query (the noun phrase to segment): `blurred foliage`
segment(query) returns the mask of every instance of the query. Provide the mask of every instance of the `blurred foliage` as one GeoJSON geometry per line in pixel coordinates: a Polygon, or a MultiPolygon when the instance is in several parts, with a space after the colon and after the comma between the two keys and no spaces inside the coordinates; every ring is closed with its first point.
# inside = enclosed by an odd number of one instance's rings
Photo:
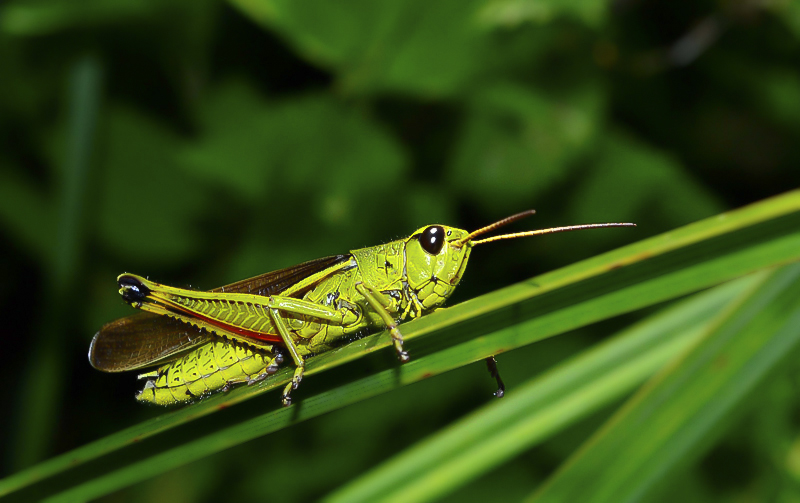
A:
{"type": "MultiPolygon", "coordinates": [[[[545,0],[400,1],[242,0],[83,1],[9,0],[0,5],[0,293],[4,317],[4,412],[0,417],[0,476],[162,412],[135,404],[133,375],[100,375],[85,362],[88,343],[100,324],[130,312],[117,296],[114,278],[122,271],[138,272],[168,283],[209,288],[291,264],[397,238],[426,223],[440,222],[472,229],[516,211],[537,207],[536,227],[596,221],[636,221],[637,236],[618,232],[577,233],[494,245],[476,253],[454,303],[611,248],[794,188],[800,181],[800,6],[790,0],[705,2],[545,0]]],[[[490,400],[491,384],[477,364],[358,404],[196,462],[108,497],[108,501],[256,499],[313,500],[490,400]]],[[[740,501],[745,497],[796,500],[800,491],[800,434],[797,368],[775,374],[714,449],[671,486],[685,501],[740,501]]],[[[547,476],[608,417],[608,412],[586,419],[453,495],[457,498],[522,497],[547,476]]],[[[501,356],[498,361],[510,389],[646,313],[617,319],[501,356]]]]}

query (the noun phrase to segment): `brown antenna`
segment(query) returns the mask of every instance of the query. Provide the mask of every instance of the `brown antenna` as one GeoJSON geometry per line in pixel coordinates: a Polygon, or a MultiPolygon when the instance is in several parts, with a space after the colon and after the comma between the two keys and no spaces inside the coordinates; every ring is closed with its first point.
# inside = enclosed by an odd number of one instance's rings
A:
{"type": "Polygon", "coordinates": [[[505,218],[489,225],[474,231],[458,241],[462,245],[467,242],[472,240],[475,237],[485,233],[490,232],[496,229],[521,219],[532,215],[536,213],[537,210],[531,209],[505,218]]]}

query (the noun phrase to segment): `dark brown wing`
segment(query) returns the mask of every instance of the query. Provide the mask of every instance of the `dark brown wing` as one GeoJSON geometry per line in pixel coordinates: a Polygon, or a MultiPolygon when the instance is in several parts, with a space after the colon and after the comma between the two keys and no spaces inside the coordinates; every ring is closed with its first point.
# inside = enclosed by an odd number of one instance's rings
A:
{"type": "MultiPolygon", "coordinates": [[[[186,323],[164,316],[148,313],[141,313],[105,324],[94,337],[89,350],[89,361],[97,369],[108,372],[117,372],[137,369],[168,361],[190,348],[209,342],[214,336],[186,323]]],[[[338,255],[314,260],[214,289],[215,292],[244,293],[267,296],[277,294],[305,278],[332,266],[350,259],[351,255],[338,255]]]]}
{"type": "Polygon", "coordinates": [[[265,296],[277,294],[300,281],[327,268],[350,259],[352,255],[346,254],[317,259],[279,270],[267,273],[218,288],[212,291],[232,293],[246,293],[265,296]]]}
{"type": "Polygon", "coordinates": [[[93,339],[89,351],[89,362],[97,369],[109,372],[116,372],[137,369],[163,361],[190,348],[210,341],[213,336],[209,333],[178,320],[150,313],[141,313],[111,322],[103,326],[93,339]]]}

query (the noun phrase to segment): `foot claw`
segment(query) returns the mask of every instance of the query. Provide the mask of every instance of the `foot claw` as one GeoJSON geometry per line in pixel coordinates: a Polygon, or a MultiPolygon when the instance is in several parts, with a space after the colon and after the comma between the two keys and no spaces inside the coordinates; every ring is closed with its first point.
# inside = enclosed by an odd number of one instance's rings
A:
{"type": "Polygon", "coordinates": [[[247,385],[250,386],[257,384],[259,382],[265,380],[268,375],[267,371],[264,373],[260,374],[255,377],[250,379],[247,381],[247,385]]]}
{"type": "Polygon", "coordinates": [[[496,398],[503,398],[505,390],[505,386],[499,374],[496,361],[494,356],[491,356],[485,359],[489,371],[491,376],[495,378],[498,388],[493,394],[496,398]]]}
{"type": "Polygon", "coordinates": [[[405,363],[409,361],[410,357],[407,351],[402,351],[398,353],[398,358],[401,363],[405,363]]]}

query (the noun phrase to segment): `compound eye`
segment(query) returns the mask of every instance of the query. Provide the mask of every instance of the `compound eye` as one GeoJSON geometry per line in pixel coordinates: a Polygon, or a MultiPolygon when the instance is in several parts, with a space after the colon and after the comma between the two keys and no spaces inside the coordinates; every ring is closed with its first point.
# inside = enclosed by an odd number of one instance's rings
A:
{"type": "Polygon", "coordinates": [[[438,255],[444,245],[445,239],[445,231],[443,227],[438,225],[436,226],[431,226],[425,229],[419,236],[419,240],[422,247],[426,252],[432,255],[438,255]]]}

